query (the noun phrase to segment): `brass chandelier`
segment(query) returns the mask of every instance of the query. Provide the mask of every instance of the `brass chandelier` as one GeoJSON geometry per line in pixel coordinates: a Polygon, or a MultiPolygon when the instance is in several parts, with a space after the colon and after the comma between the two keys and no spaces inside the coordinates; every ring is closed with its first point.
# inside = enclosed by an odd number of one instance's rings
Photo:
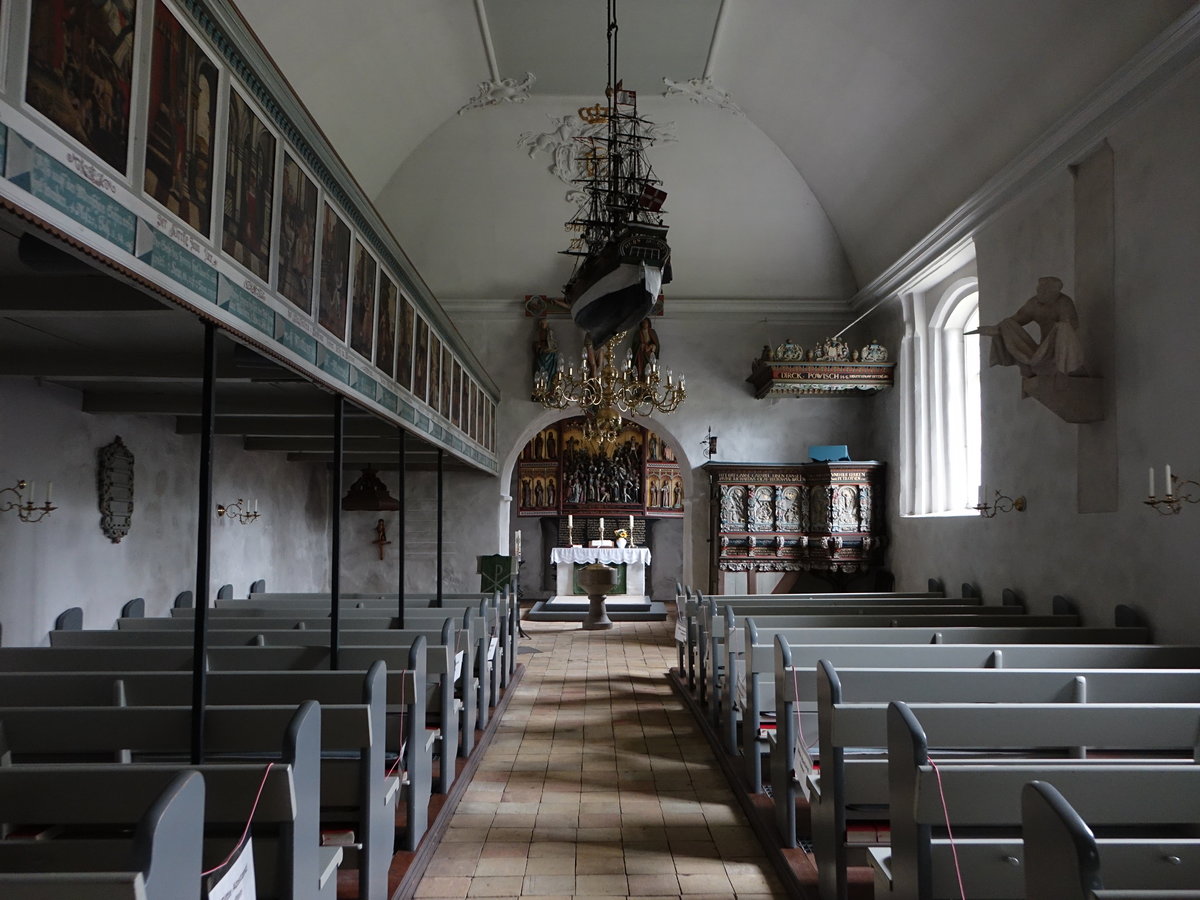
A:
{"type": "Polygon", "coordinates": [[[567,367],[564,374],[561,358],[555,374],[549,378],[541,371],[535,377],[532,399],[550,409],[563,409],[573,404],[580,406],[584,414],[584,439],[600,444],[615,442],[623,428],[625,415],[644,416],[656,411],[666,414],[674,412],[686,397],[685,377],[681,375],[676,379],[670,369],[666,370],[665,381],[656,360],[648,363],[643,373],[635,372],[631,350],[627,355],[623,366],[618,368],[614,358],[616,344],[626,335],[623,331],[610,338],[601,349],[598,361],[591,363],[585,350],[577,375],[574,366],[567,367]]]}

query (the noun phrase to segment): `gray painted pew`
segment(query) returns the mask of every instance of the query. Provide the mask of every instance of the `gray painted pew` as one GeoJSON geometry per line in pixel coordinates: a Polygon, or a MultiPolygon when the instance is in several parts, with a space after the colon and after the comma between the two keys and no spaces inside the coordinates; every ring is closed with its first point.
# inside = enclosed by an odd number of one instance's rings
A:
{"type": "Polygon", "coordinates": [[[742,627],[726,627],[724,674],[717,709],[719,727],[729,752],[745,754],[748,774],[757,793],[761,777],[760,766],[753,751],[759,730],[774,721],[774,636],[779,635],[790,642],[810,644],[896,644],[923,641],[942,644],[1039,644],[1050,643],[1095,644],[1142,644],[1150,639],[1150,629],[1133,626],[1052,628],[996,627],[985,628],[953,627],[949,628],[819,629],[759,628],[757,619],[747,619],[742,627]]]}
{"type": "MultiPolygon", "coordinates": [[[[1178,890],[1165,886],[1174,882],[1174,866],[1148,865],[1131,881],[1136,885],[1129,888],[1104,889],[1103,858],[1114,851],[1115,839],[1097,839],[1083,819],[1053,785],[1047,782],[1032,781],[1022,788],[1022,841],[1024,852],[1025,900],[1200,900],[1200,888],[1193,885],[1178,890]]],[[[1170,826],[1171,822],[1158,823],[1155,817],[1162,811],[1156,804],[1138,804],[1137,821],[1147,827],[1141,840],[1161,838],[1154,825],[1170,826]]]]}
{"type": "MultiPolygon", "coordinates": [[[[988,709],[973,704],[1041,705],[1052,704],[1190,704],[1200,724],[1200,670],[1006,670],[924,669],[902,670],[863,669],[839,671],[824,661],[817,668],[819,770],[814,767],[811,752],[799,740],[796,744],[795,781],[803,785],[810,802],[813,840],[818,867],[820,889],[822,898],[846,898],[846,869],[850,850],[846,842],[848,823],[857,817],[874,823],[885,818],[886,784],[880,784],[882,749],[887,743],[886,703],[896,698],[911,703],[971,704],[969,709],[985,716],[988,709]]],[[[1153,736],[1155,751],[1174,753],[1177,759],[1191,759],[1193,742],[1169,743],[1178,736],[1164,733],[1153,736]]],[[[1116,734],[1102,742],[1111,749],[1124,737],[1116,734]]],[[[1071,751],[1081,757],[1087,752],[1079,746],[1071,751]]]]}
{"type": "Polygon", "coordinates": [[[899,610],[882,616],[870,613],[843,615],[761,615],[751,607],[744,607],[729,614],[714,607],[702,608],[700,630],[699,697],[702,704],[719,697],[721,671],[719,667],[722,660],[726,626],[735,616],[753,616],[762,628],[891,628],[1010,627],[1074,627],[1080,624],[1078,614],[1058,604],[1055,613],[1047,616],[993,612],[997,607],[979,607],[977,612],[958,614],[921,614],[909,615],[899,610]]]}
{"type": "Polygon", "coordinates": [[[133,826],[133,833],[87,841],[11,839],[0,842],[0,896],[13,900],[199,900],[205,800],[204,779],[198,772],[179,772],[147,807],[144,793],[111,789],[103,773],[92,772],[84,776],[64,770],[44,793],[32,794],[22,788],[16,791],[6,790],[16,784],[12,778],[0,778],[0,809],[14,821],[80,825],[133,826]],[[99,794],[108,798],[103,808],[77,802],[80,794],[99,794]]]}
{"type": "MultiPolygon", "coordinates": [[[[517,643],[520,625],[520,606],[515,598],[498,593],[490,598],[480,594],[467,594],[455,596],[444,596],[442,608],[463,608],[483,602],[487,608],[496,610],[498,626],[496,633],[504,653],[504,663],[498,688],[507,686],[508,679],[515,670],[517,643]]],[[[236,614],[244,610],[254,610],[253,614],[299,613],[305,615],[328,615],[331,600],[328,594],[306,595],[253,594],[249,599],[218,598],[214,607],[223,614],[236,614]]],[[[355,613],[390,614],[395,610],[398,599],[397,595],[370,595],[357,599],[350,599],[341,594],[339,608],[342,615],[355,613]]],[[[434,598],[406,594],[405,603],[406,620],[410,610],[433,608],[434,598]]],[[[184,610],[172,610],[172,615],[191,615],[184,610]]]]}
{"type": "MultiPolygon", "coordinates": [[[[354,704],[321,704],[320,823],[323,829],[352,827],[362,848],[357,862],[360,900],[388,900],[387,875],[393,853],[400,779],[386,774],[383,742],[386,716],[384,667],[380,664],[368,673],[354,704]]],[[[41,762],[89,762],[101,758],[131,757],[133,761],[188,760],[191,736],[191,706],[117,706],[0,707],[0,752],[14,765],[41,762]]],[[[208,706],[205,725],[206,755],[212,761],[271,750],[294,715],[298,705],[265,705],[247,700],[236,706],[208,706]]],[[[425,770],[424,816],[428,807],[428,774],[425,770]]],[[[254,693],[246,678],[240,680],[248,695],[254,693]]]]}
{"type": "Polygon", "coordinates": [[[50,789],[68,773],[103,776],[109,789],[105,794],[83,790],[76,794],[77,809],[63,815],[90,815],[93,821],[102,821],[112,793],[128,799],[140,793],[147,806],[180,771],[197,770],[205,777],[205,821],[204,864],[211,866],[221,861],[233,847],[246,822],[249,806],[262,785],[261,799],[255,814],[254,853],[259,897],[301,900],[333,900],[336,896],[336,871],[342,857],[341,847],[321,847],[319,826],[321,709],[310,700],[291,712],[269,771],[265,771],[266,757],[253,763],[221,762],[194,766],[164,763],[88,765],[29,764],[0,766],[0,785],[10,782],[11,786],[0,787],[0,796],[31,797],[50,789]]]}
{"type": "MultiPolygon", "coordinates": [[[[464,688],[458,706],[458,724],[451,730],[443,718],[440,722],[447,748],[457,746],[450,733],[455,735],[460,756],[468,757],[474,745],[474,733],[479,721],[478,698],[481,691],[471,687],[475,645],[459,638],[460,632],[454,618],[445,618],[439,631],[414,630],[355,633],[349,630],[342,632],[338,663],[342,669],[369,668],[374,659],[385,659],[391,668],[405,669],[408,650],[419,637],[428,641],[426,675],[441,682],[437,706],[440,716],[455,709],[454,685],[461,675],[464,688]],[[347,661],[352,650],[361,664],[355,666],[347,661]],[[448,648],[451,665],[444,669],[445,652],[439,648],[448,648]]],[[[330,668],[328,633],[308,630],[282,630],[271,632],[250,629],[208,633],[209,670],[330,668]],[[266,656],[252,654],[253,649],[295,648],[299,651],[288,665],[273,665],[266,656]],[[236,654],[237,650],[248,650],[252,653],[236,654]]],[[[104,631],[57,631],[50,632],[51,650],[134,649],[139,651],[168,649],[191,650],[191,632],[110,630],[104,631]]],[[[0,669],[5,654],[0,653],[0,669]]]]}
{"type": "MultiPolygon", "coordinates": [[[[352,620],[339,630],[339,649],[350,647],[409,647],[417,636],[423,635],[431,645],[447,644],[457,647],[455,680],[463,679],[463,719],[459,735],[469,735],[466,753],[473,744],[473,731],[487,727],[492,683],[497,674],[492,667],[500,661],[493,655],[490,660],[480,656],[489,652],[490,638],[475,610],[468,608],[463,612],[463,625],[460,631],[455,619],[446,617],[442,610],[406,629],[364,630],[353,628],[352,620]]],[[[193,646],[191,629],[177,628],[120,628],[113,630],[57,630],[50,632],[51,647],[142,647],[193,646]]],[[[269,631],[256,618],[232,628],[217,628],[210,624],[207,634],[208,647],[263,646],[330,646],[329,628],[309,629],[281,628],[269,631]]]]}
{"type": "MultiPolygon", "coordinates": [[[[795,846],[795,812],[798,787],[794,763],[799,742],[797,704],[812,710],[817,691],[817,668],[823,659],[837,669],[903,669],[926,670],[959,669],[1050,669],[1073,670],[1100,669],[1200,669],[1200,647],[1153,645],[955,645],[951,644],[885,645],[792,645],[779,635],[775,637],[775,692],[776,730],[770,749],[770,773],[777,823],[786,846],[795,846]]],[[[816,737],[815,715],[808,713],[807,722],[798,722],[811,743],[816,737]]]]}
{"type": "MultiPolygon", "coordinates": [[[[974,900],[1019,900],[1024,897],[1023,850],[1020,834],[1022,786],[1032,780],[1051,781],[1087,821],[1136,827],[1147,809],[1155,822],[1193,829],[1200,816],[1200,768],[1188,753],[1188,762],[1098,762],[1066,759],[995,759],[992,752],[1013,749],[1072,746],[1076,742],[1138,751],[1183,746],[1194,754],[1200,705],[1173,707],[1083,704],[1008,706],[911,706],[895,700],[887,710],[887,773],[891,842],[888,848],[869,848],[868,855],[875,874],[875,896],[903,900],[937,900],[959,896],[954,870],[961,870],[966,895],[974,900]],[[963,748],[987,748],[988,759],[963,762],[944,757],[931,764],[930,749],[950,747],[941,757],[961,756],[963,748]],[[947,826],[959,828],[953,852],[944,832],[947,826]]],[[[1171,879],[1173,888],[1191,888],[1200,883],[1200,837],[1164,837],[1160,840],[1119,842],[1106,849],[1106,874],[1116,883],[1134,884],[1150,868],[1171,879]]]]}

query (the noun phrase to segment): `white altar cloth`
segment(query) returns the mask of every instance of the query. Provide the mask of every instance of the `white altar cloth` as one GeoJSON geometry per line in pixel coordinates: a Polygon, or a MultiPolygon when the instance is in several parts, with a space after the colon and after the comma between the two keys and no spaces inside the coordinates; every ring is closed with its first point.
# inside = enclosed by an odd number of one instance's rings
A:
{"type": "Polygon", "coordinates": [[[640,564],[644,566],[651,563],[651,555],[649,549],[644,547],[622,548],[556,547],[551,550],[551,562],[555,564],[564,563],[590,564],[596,562],[607,564],[640,564]]]}
{"type": "Polygon", "coordinates": [[[637,597],[638,602],[646,603],[646,568],[651,559],[650,550],[644,547],[624,548],[556,547],[551,550],[551,562],[557,565],[555,599],[579,599],[574,593],[573,577],[575,564],[584,565],[598,562],[608,565],[626,564],[626,593],[610,595],[610,599],[619,603],[622,599],[637,597]]]}

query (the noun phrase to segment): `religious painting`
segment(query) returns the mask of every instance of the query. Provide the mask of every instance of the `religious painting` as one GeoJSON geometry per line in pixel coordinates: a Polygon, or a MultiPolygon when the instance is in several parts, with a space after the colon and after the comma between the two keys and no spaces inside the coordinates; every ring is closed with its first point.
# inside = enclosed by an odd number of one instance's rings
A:
{"type": "Polygon", "coordinates": [[[448,347],[443,346],[442,355],[442,381],[440,398],[436,406],[443,415],[449,420],[451,414],[452,374],[453,358],[448,347]]]}
{"type": "Polygon", "coordinates": [[[435,336],[431,336],[430,340],[429,361],[429,388],[426,400],[431,408],[436,410],[439,404],[441,388],[441,341],[435,336]]]}
{"type": "Polygon", "coordinates": [[[470,439],[475,440],[477,436],[477,432],[475,426],[475,418],[477,399],[477,389],[473,382],[468,380],[466,384],[466,402],[464,415],[465,419],[464,424],[464,429],[470,439]]]}
{"type": "Polygon", "coordinates": [[[425,400],[428,381],[427,372],[429,355],[428,351],[430,334],[428,324],[419,316],[415,316],[415,351],[413,365],[412,391],[417,398],[425,400]]]}
{"type": "Polygon", "coordinates": [[[376,264],[373,258],[362,243],[356,240],[354,244],[354,258],[353,301],[351,305],[351,327],[350,340],[351,348],[366,358],[371,358],[375,321],[376,264]]]}
{"type": "Polygon", "coordinates": [[[325,202],[323,215],[319,293],[318,321],[322,326],[341,340],[345,340],[346,333],[347,299],[350,247],[350,230],[329,204],[325,202]]]}
{"type": "Polygon", "coordinates": [[[453,367],[453,378],[451,396],[451,421],[457,427],[461,428],[463,423],[462,414],[462,394],[463,372],[460,364],[455,360],[453,367]]]}
{"type": "Polygon", "coordinates": [[[456,375],[455,379],[456,389],[455,393],[456,397],[454,423],[465,432],[467,428],[467,409],[468,405],[467,394],[470,386],[465,373],[461,366],[456,365],[456,375]]]}
{"type": "Polygon", "coordinates": [[[144,189],[147,194],[200,233],[208,235],[211,227],[212,179],[218,74],[217,68],[160,0],[155,7],[151,65],[149,76],[149,105],[144,189]]]}
{"type": "Polygon", "coordinates": [[[280,211],[280,251],[277,270],[278,292],[306,313],[311,313],[315,262],[317,199],[317,188],[291,156],[285,153],[282,176],[282,199],[280,211]]]}
{"type": "Polygon", "coordinates": [[[222,249],[265,283],[269,280],[269,269],[276,138],[237,92],[231,90],[229,105],[222,249]]]}
{"type": "Polygon", "coordinates": [[[375,358],[375,366],[389,376],[393,375],[396,359],[396,319],[398,288],[381,270],[380,275],[379,302],[379,313],[376,327],[375,358]]]}
{"type": "Polygon", "coordinates": [[[131,112],[131,90],[136,0],[35,0],[31,3],[26,102],[116,170],[126,173],[131,112]]]}
{"type": "Polygon", "coordinates": [[[413,382],[413,349],[415,330],[415,315],[413,307],[407,298],[402,298],[398,327],[395,378],[400,385],[407,389],[411,389],[413,382]]]}
{"type": "Polygon", "coordinates": [[[486,446],[485,415],[489,400],[480,390],[480,394],[476,412],[476,428],[475,426],[476,439],[479,443],[486,446]]]}

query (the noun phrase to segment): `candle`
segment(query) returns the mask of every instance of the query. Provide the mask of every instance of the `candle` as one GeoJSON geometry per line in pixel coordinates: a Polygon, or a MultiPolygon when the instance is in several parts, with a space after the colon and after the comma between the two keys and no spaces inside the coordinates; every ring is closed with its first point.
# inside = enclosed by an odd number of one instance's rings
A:
{"type": "Polygon", "coordinates": [[[29,501],[30,503],[34,502],[35,497],[36,493],[36,481],[30,481],[28,485],[29,497],[29,501]]]}
{"type": "Polygon", "coordinates": [[[603,538],[604,526],[604,518],[600,516],[599,523],[599,530],[601,539],[603,538]]]}
{"type": "Polygon", "coordinates": [[[254,503],[253,511],[258,514],[259,508],[259,502],[257,498],[255,498],[254,503]]]}
{"type": "Polygon", "coordinates": [[[1152,498],[1155,497],[1155,475],[1153,467],[1149,467],[1148,474],[1149,481],[1148,486],[1148,496],[1152,498]]]}
{"type": "Polygon", "coordinates": [[[53,481],[47,483],[46,496],[46,503],[49,504],[52,498],[53,481]]]}
{"type": "Polygon", "coordinates": [[[985,505],[985,498],[986,494],[985,485],[981,484],[978,487],[978,501],[976,505],[981,506],[985,505]]]}
{"type": "Polygon", "coordinates": [[[1173,496],[1173,486],[1171,466],[1168,463],[1165,467],[1165,490],[1168,497],[1173,496]]]}
{"type": "Polygon", "coordinates": [[[569,528],[573,528],[573,514],[569,514],[568,517],[568,526],[569,528]]]}
{"type": "Polygon", "coordinates": [[[629,524],[628,528],[630,540],[632,540],[634,529],[634,518],[631,513],[629,516],[629,524]]]}

